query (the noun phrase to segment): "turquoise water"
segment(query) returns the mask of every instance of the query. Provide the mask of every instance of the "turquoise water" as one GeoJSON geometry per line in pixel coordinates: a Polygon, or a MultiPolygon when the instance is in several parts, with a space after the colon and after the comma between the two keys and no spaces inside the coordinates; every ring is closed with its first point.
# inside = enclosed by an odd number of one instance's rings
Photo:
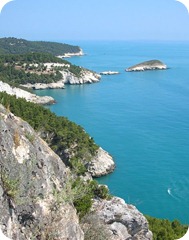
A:
{"type": "Polygon", "coordinates": [[[58,115],[65,116],[84,127],[90,135],[94,137],[95,141],[105,149],[113,156],[117,166],[115,172],[105,177],[100,178],[99,182],[107,184],[113,194],[124,198],[126,202],[136,205],[139,210],[146,214],[161,218],[178,219],[184,223],[189,223],[189,177],[188,173],[189,167],[189,43],[179,42],[181,43],[169,42],[162,43],[138,42],[77,42],[88,55],[81,57],[74,57],[68,60],[73,63],[99,72],[109,70],[120,71],[120,75],[108,76],[102,76],[100,83],[77,86],[68,86],[63,90],[52,90],[36,91],[41,95],[51,95],[57,100],[57,104],[49,107],[58,115]],[[168,65],[169,69],[165,71],[125,72],[124,69],[129,66],[149,59],[159,59],[168,65]]]}

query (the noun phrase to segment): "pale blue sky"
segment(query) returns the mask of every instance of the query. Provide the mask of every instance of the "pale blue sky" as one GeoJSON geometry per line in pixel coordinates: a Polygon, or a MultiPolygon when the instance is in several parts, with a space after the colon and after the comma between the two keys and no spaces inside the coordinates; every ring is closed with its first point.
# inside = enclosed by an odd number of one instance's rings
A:
{"type": "Polygon", "coordinates": [[[108,40],[185,40],[189,41],[189,15],[184,5],[174,0],[16,0],[5,5],[0,15],[0,37],[6,37],[11,36],[34,40],[108,40]]]}

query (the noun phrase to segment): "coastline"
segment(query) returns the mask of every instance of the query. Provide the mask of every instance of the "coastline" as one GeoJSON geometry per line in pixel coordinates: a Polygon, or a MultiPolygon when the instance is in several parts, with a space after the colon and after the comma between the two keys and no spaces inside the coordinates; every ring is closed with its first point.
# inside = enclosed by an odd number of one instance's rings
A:
{"type": "MultiPolygon", "coordinates": [[[[141,84],[145,83],[146,88],[148,89],[148,86],[151,86],[151,83],[153,86],[153,83],[150,78],[148,81],[148,74],[145,74],[146,77],[147,75],[147,79],[144,80],[145,79],[141,78],[142,80],[140,83],[141,84]]],[[[123,82],[122,81],[122,86],[125,90],[125,92],[122,92],[120,89],[120,95],[128,94],[128,97],[130,93],[127,90],[127,88],[131,86],[127,85],[123,82]]],[[[133,78],[130,76],[129,75],[130,80],[133,80],[133,83],[135,87],[136,87],[138,79],[133,78]]],[[[168,87],[169,82],[165,80],[167,80],[174,81],[174,76],[172,76],[172,79],[164,79],[164,81],[167,85],[168,87]]],[[[172,65],[174,66],[173,67],[171,72],[170,70],[170,75],[175,69],[173,68],[176,68],[178,63],[176,63],[172,65]]],[[[163,72],[159,72],[159,77],[160,75],[161,74],[166,74],[166,72],[162,71],[163,72]]],[[[158,98],[159,99],[160,95],[164,100],[164,96],[161,95],[161,93],[160,91],[158,98]]],[[[153,76],[156,80],[155,75],[157,73],[153,72],[155,73],[151,73],[149,74],[154,74],[153,76]]],[[[116,111],[114,109],[114,106],[111,106],[112,111],[116,111]]],[[[110,91],[114,88],[115,84],[114,86],[113,84],[110,91]]],[[[104,90],[103,89],[104,95],[106,95],[106,91],[104,90]]],[[[80,105],[80,102],[76,100],[77,104],[80,105]]],[[[161,83],[160,82],[157,78],[157,83],[161,83]]],[[[171,185],[172,184],[168,183],[168,187],[170,185],[171,188],[171,185]]],[[[141,100],[144,101],[145,101],[145,97],[141,100]]],[[[75,120],[75,122],[79,122],[79,120],[75,120]]],[[[148,94],[149,94],[151,90],[150,88],[148,94]]],[[[134,118],[132,121],[135,123],[135,122],[134,118]]],[[[83,125],[84,127],[84,125],[81,121],[81,125],[83,125]]],[[[157,190],[160,192],[161,192],[161,189],[157,190]]],[[[125,106],[127,106],[129,109],[129,105],[128,107],[126,103],[125,106]]],[[[95,139],[98,139],[98,137],[95,137],[95,139]]],[[[135,166],[135,167],[137,171],[137,166],[135,166]]],[[[165,189],[165,192],[167,192],[167,189],[165,189]]],[[[154,214],[152,215],[158,214],[158,212],[154,214]]],[[[92,133],[91,135],[93,136],[94,134],[92,133]]],[[[174,217],[172,213],[172,218],[174,217]]],[[[181,67],[181,64],[178,66],[181,67]]],[[[145,89],[142,90],[145,92],[145,89]]],[[[73,60],[77,60],[77,58],[73,60]]],[[[119,76],[117,77],[121,77],[123,76],[119,76]]],[[[112,125],[112,129],[114,129],[113,127],[112,125]]],[[[125,151],[124,149],[121,151],[125,151]]],[[[127,186],[128,188],[129,190],[129,186],[127,186]]],[[[146,52],[142,53],[145,54],[145,53],[146,52]]],[[[118,98],[118,96],[115,97],[118,98]]],[[[98,123],[101,124],[101,123],[102,122],[98,123]]],[[[134,184],[137,185],[137,184],[138,183],[134,184]]],[[[127,197],[128,196],[124,197],[127,198],[127,197]]],[[[138,57],[137,60],[138,62],[138,57]]],[[[153,98],[152,101],[153,103],[153,98]]],[[[133,101],[135,102],[134,99],[133,101]]],[[[134,103],[137,104],[139,103],[134,103]]],[[[110,131],[111,133],[111,128],[110,131]]],[[[106,147],[105,143],[104,144],[106,147]]],[[[130,163],[129,166],[131,165],[130,163]]],[[[131,193],[132,195],[132,190],[131,193]]],[[[136,197],[137,199],[137,194],[136,197]]],[[[176,60],[174,61],[176,62],[176,60]]],[[[106,62],[105,60],[104,62],[106,62]]],[[[134,62],[136,62],[135,60],[134,62]]],[[[135,107],[134,105],[133,107],[135,107]]],[[[164,112],[163,114],[165,114],[164,112]]],[[[148,117],[150,117],[149,115],[148,117]]],[[[119,127],[118,125],[117,127],[119,127]]],[[[108,183],[107,185],[109,185],[108,183]]],[[[145,51],[145,48],[144,49],[145,51]]],[[[90,65],[89,66],[90,68],[90,65]]],[[[92,96],[91,97],[92,99],[92,96]]],[[[65,106],[65,103],[64,104],[65,106]]],[[[152,111],[153,113],[153,110],[152,111]]],[[[67,116],[67,113],[66,114],[67,116]]],[[[103,122],[102,123],[103,125],[103,122]]],[[[128,130],[129,132],[129,129],[128,130]]],[[[153,189],[152,190],[153,192],[153,189]]]]}
{"type": "Polygon", "coordinates": [[[62,59],[63,58],[70,58],[76,56],[81,56],[85,55],[82,49],[80,47],[80,51],[76,53],[73,53],[69,52],[62,55],[58,55],[57,57],[62,59]]]}
{"type": "Polygon", "coordinates": [[[5,92],[11,95],[15,95],[18,98],[23,98],[27,101],[39,104],[44,105],[54,104],[55,102],[54,98],[53,98],[49,96],[39,96],[35,94],[28,92],[19,88],[13,87],[12,87],[8,84],[1,81],[0,82],[0,92],[5,92]]]}
{"type": "MultiPolygon", "coordinates": [[[[64,96],[64,101],[61,100],[61,93],[57,93],[57,104],[49,108],[59,115],[65,115],[85,128],[96,141],[98,143],[115,157],[117,169],[111,174],[98,180],[100,183],[108,185],[115,195],[119,196],[128,201],[136,204],[140,211],[152,216],[172,220],[176,218],[183,223],[188,223],[188,219],[186,211],[188,205],[187,200],[184,196],[188,195],[188,190],[181,194],[182,202],[182,206],[178,206],[167,193],[168,188],[173,188],[173,184],[177,185],[177,180],[183,186],[189,186],[184,177],[187,177],[186,166],[188,152],[187,147],[188,137],[184,130],[188,123],[187,107],[186,102],[188,98],[186,87],[189,84],[187,79],[188,67],[187,54],[188,44],[172,43],[154,43],[138,42],[133,50],[133,43],[130,44],[118,41],[113,44],[111,41],[106,43],[107,47],[105,49],[105,43],[93,42],[82,46],[84,50],[89,54],[85,57],[71,59],[72,64],[79,64],[87,68],[100,72],[104,69],[111,69],[122,72],[114,77],[104,76],[100,83],[91,87],[85,86],[85,91],[76,86],[69,86],[64,96]],[[150,71],[126,74],[123,70],[127,66],[149,59],[153,59],[157,51],[158,57],[170,67],[170,70],[164,71],[150,71]],[[166,207],[161,210],[153,207],[157,202],[166,207]],[[178,48],[182,54],[179,59],[177,54],[172,50],[178,48]],[[178,170],[183,172],[182,179],[178,178],[178,170]],[[170,166],[172,172],[166,173],[166,166],[170,166]],[[110,49],[115,48],[111,55],[108,55],[110,49]],[[161,171],[154,169],[155,163],[161,171]],[[131,57],[127,53],[132,48],[131,57]],[[116,66],[117,62],[120,65],[115,68],[111,66],[116,66]],[[149,192],[154,198],[148,197],[149,192]],[[134,187],[131,187],[129,183],[133,183],[134,187]],[[167,141],[163,146],[160,143],[167,141]],[[181,162],[184,168],[180,166],[179,162],[181,162]],[[168,176],[165,180],[163,174],[168,176]],[[170,134],[175,137],[170,139],[170,134]],[[95,47],[97,53],[93,53],[95,47]],[[174,156],[170,155],[173,150],[174,156]],[[123,181],[123,185],[118,183],[123,181]],[[167,211],[169,207],[172,211],[167,211]],[[71,95],[74,91],[75,96],[71,95]],[[147,190],[144,194],[143,189],[147,190]],[[159,173],[162,177],[159,179],[159,173]],[[172,180],[175,175],[175,181],[172,180]],[[178,164],[179,168],[175,168],[178,164]],[[150,172],[154,172],[153,176],[150,172]]],[[[52,91],[52,95],[56,96],[56,91],[52,91]]]]}

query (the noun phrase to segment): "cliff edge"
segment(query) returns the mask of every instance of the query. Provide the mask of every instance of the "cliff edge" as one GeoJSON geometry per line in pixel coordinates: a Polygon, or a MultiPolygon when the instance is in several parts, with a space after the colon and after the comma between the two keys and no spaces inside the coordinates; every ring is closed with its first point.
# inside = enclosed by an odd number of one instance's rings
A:
{"type": "Polygon", "coordinates": [[[57,202],[55,192],[65,188],[68,176],[68,170],[65,166],[62,161],[35,132],[28,123],[8,112],[0,105],[0,137],[1,141],[0,148],[0,227],[7,237],[14,239],[24,240],[29,239],[65,239],[84,240],[83,233],[79,225],[79,220],[73,205],[65,202],[57,202]]]}
{"type": "Polygon", "coordinates": [[[55,99],[49,96],[45,96],[41,97],[24,90],[20,89],[21,88],[12,87],[8,84],[1,81],[0,82],[0,92],[5,92],[10,95],[14,95],[18,98],[23,98],[27,101],[39,104],[51,104],[55,103],[55,99]]]}

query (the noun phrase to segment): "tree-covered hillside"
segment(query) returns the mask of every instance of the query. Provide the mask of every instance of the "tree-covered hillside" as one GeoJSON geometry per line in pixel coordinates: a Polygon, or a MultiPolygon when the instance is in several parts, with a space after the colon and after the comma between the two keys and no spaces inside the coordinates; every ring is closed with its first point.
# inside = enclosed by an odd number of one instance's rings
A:
{"type": "Polygon", "coordinates": [[[59,43],[55,42],[35,41],[31,41],[9,37],[10,38],[0,38],[0,54],[19,54],[35,52],[41,52],[50,53],[57,56],[58,55],[63,55],[66,53],[77,53],[81,50],[78,46],[74,46],[67,44],[59,43]]]}
{"type": "Polygon", "coordinates": [[[38,83],[50,83],[59,81],[62,77],[61,70],[69,71],[71,73],[76,77],[80,77],[81,72],[83,68],[72,64],[65,60],[58,58],[53,55],[49,53],[27,53],[23,54],[0,54],[0,80],[9,84],[13,86],[18,86],[21,84],[25,84],[29,83],[33,84],[38,83]],[[48,70],[44,63],[52,63],[52,67],[48,70]],[[54,63],[58,63],[60,66],[53,66],[54,63]]]}
{"type": "Polygon", "coordinates": [[[34,63],[44,63],[48,62],[59,63],[71,64],[69,62],[60,58],[58,58],[53,55],[49,53],[42,53],[34,52],[36,53],[32,53],[16,54],[0,54],[0,63],[11,63],[9,64],[18,63],[29,63],[27,64],[34,63]]]}

